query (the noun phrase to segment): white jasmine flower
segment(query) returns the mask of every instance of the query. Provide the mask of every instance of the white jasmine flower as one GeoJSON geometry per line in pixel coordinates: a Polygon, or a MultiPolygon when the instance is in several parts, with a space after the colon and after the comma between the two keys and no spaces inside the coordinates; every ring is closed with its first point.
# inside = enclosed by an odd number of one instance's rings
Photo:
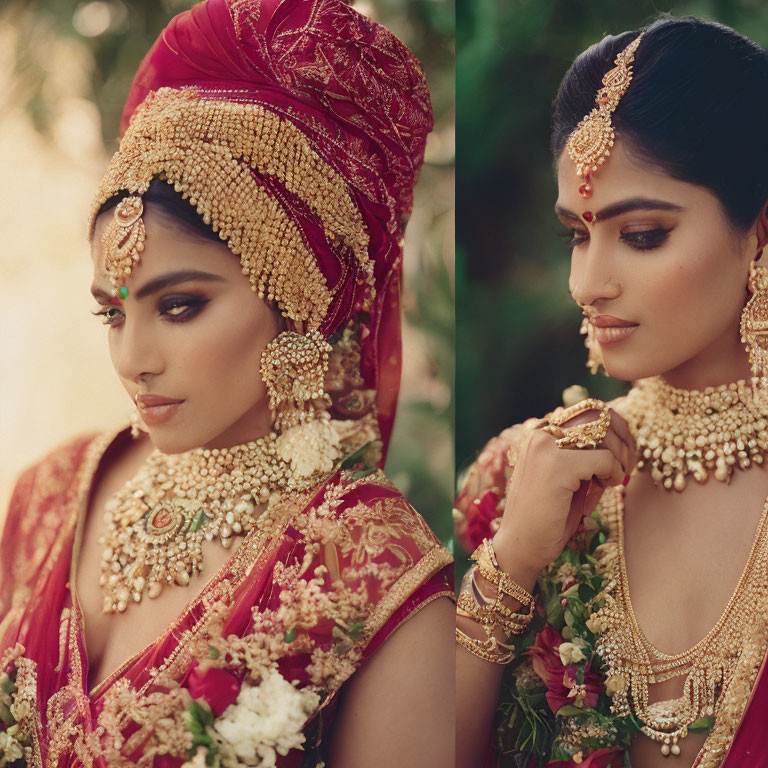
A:
{"type": "Polygon", "coordinates": [[[582,648],[577,644],[573,642],[565,642],[560,645],[558,649],[561,661],[564,666],[582,661],[586,658],[582,651],[582,648]]]}
{"type": "Polygon", "coordinates": [[[11,763],[23,757],[23,748],[20,742],[6,732],[0,732],[0,759],[4,763],[11,763]]]}
{"type": "Polygon", "coordinates": [[[292,749],[301,747],[305,740],[302,730],[307,719],[320,703],[319,695],[310,690],[299,690],[285,680],[279,672],[273,669],[268,671],[258,685],[244,683],[235,703],[231,705],[214,724],[214,730],[231,746],[237,757],[247,765],[262,768],[274,768],[277,754],[285,755],[292,749]]]}

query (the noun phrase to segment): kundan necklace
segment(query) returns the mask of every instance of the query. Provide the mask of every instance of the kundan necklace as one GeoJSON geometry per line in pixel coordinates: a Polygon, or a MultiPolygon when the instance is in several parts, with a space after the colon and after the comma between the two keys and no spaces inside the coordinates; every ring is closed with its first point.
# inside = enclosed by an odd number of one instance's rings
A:
{"type": "Polygon", "coordinates": [[[167,455],[154,450],[136,475],[110,501],[106,510],[106,531],[100,540],[103,546],[101,585],[105,592],[103,612],[125,611],[130,601],[140,602],[145,593],[154,599],[166,584],[188,585],[192,575],[202,570],[202,541],[219,538],[224,547],[231,546],[234,536],[245,535],[256,523],[257,507],[270,501],[277,491],[298,489],[297,481],[290,471],[290,464],[279,457],[275,444],[277,436],[273,433],[256,441],[226,449],[195,449],[184,454],[167,455]]]}
{"type": "Polygon", "coordinates": [[[711,472],[718,481],[728,482],[735,468],[746,469],[753,463],[761,464],[768,453],[768,439],[766,415],[761,409],[753,390],[758,380],[740,381],[699,391],[678,389],[655,377],[638,381],[617,408],[629,423],[636,440],[640,457],[638,468],[649,468],[653,481],[667,489],[684,490],[688,474],[700,483],[706,482],[711,472]]]}
{"type": "Polygon", "coordinates": [[[686,737],[691,726],[704,718],[718,716],[726,693],[739,669],[757,669],[765,653],[762,645],[757,646],[756,628],[762,624],[764,610],[768,602],[768,582],[764,576],[768,567],[768,499],[764,505],[751,550],[737,586],[719,620],[706,636],[685,652],[674,654],[661,653],[646,637],[639,626],[631,604],[623,542],[623,488],[608,488],[600,500],[600,518],[610,531],[602,564],[607,582],[606,590],[600,595],[599,608],[589,619],[599,631],[595,645],[608,670],[607,675],[620,682],[612,700],[612,710],[622,716],[633,715],[642,722],[642,732],[660,744],[663,755],[680,754],[679,740],[686,737]],[[682,697],[649,703],[649,685],[685,676],[682,697]]]}

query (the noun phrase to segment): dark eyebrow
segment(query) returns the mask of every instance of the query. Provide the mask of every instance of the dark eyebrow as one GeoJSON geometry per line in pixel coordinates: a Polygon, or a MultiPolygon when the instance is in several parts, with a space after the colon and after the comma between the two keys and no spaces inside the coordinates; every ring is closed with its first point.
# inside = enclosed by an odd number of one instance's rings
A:
{"type": "MultiPolygon", "coordinates": [[[[682,206],[662,200],[641,197],[639,198],[633,198],[618,202],[608,206],[596,212],[596,218],[598,222],[632,211],[641,210],[652,210],[679,211],[683,210],[682,206]]],[[[580,219],[579,215],[571,211],[560,206],[556,206],[555,209],[556,214],[564,218],[569,218],[580,219]]]]}
{"type": "MultiPolygon", "coordinates": [[[[138,299],[142,299],[152,294],[174,285],[185,282],[192,281],[224,281],[224,278],[219,275],[195,270],[186,270],[166,274],[152,280],[138,289],[134,295],[138,299]]],[[[113,298],[111,293],[106,292],[101,288],[94,284],[91,288],[91,292],[95,299],[108,301],[113,298]]]]}

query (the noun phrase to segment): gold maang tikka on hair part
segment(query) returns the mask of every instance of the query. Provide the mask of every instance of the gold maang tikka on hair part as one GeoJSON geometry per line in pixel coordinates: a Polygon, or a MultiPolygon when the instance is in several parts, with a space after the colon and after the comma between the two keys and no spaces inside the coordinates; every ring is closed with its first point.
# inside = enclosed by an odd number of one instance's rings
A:
{"type": "Polygon", "coordinates": [[[133,195],[120,200],[114,210],[113,216],[105,228],[101,240],[103,248],[105,269],[108,275],[116,296],[123,301],[127,296],[127,289],[124,285],[125,280],[130,276],[144,248],[146,237],[146,232],[143,220],[144,205],[141,197],[133,195]]]}
{"type": "Polygon", "coordinates": [[[602,78],[603,87],[598,90],[596,97],[596,106],[579,123],[568,139],[566,147],[569,157],[576,166],[576,173],[583,180],[579,187],[579,194],[585,199],[591,197],[593,190],[590,178],[606,160],[614,144],[615,136],[612,120],[612,115],[629,86],[633,75],[632,64],[636,50],[643,36],[642,32],[615,58],[615,67],[608,71],[602,78]]]}

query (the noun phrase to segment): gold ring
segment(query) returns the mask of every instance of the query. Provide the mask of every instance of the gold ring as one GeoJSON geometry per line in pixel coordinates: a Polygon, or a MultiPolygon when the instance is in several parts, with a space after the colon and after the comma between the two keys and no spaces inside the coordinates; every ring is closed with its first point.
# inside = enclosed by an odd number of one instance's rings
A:
{"type": "Polygon", "coordinates": [[[559,448],[591,449],[599,447],[606,436],[611,423],[611,413],[605,402],[595,398],[589,398],[554,414],[547,425],[556,428],[551,430],[545,428],[549,433],[556,437],[556,443],[559,448]],[[596,420],[568,427],[563,424],[576,416],[590,410],[596,410],[600,413],[596,420]]]}

